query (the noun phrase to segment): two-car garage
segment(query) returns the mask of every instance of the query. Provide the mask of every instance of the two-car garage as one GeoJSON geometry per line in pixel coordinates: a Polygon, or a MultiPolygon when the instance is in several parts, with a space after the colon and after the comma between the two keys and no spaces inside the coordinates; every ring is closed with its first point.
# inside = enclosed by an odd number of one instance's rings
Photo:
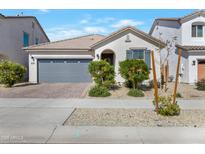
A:
{"type": "Polygon", "coordinates": [[[90,82],[92,81],[91,77],[88,72],[88,66],[91,59],[38,59],[38,82],[47,82],[51,83],[62,82],[79,82],[77,83],[84,82],[90,82]]]}
{"type": "Polygon", "coordinates": [[[29,55],[29,82],[34,83],[88,83],[93,81],[88,71],[88,66],[90,62],[94,59],[94,53],[91,47],[91,45],[103,39],[105,37],[101,35],[86,35],[88,36],[83,36],[64,40],[35,45],[25,48],[29,55]]]}

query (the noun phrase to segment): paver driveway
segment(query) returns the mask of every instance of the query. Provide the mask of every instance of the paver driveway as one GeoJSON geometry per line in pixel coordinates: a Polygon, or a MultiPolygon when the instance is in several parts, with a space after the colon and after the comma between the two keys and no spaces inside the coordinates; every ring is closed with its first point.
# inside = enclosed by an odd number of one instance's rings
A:
{"type": "Polygon", "coordinates": [[[9,88],[0,87],[0,98],[81,98],[85,96],[85,92],[86,92],[90,85],[90,83],[54,83],[50,84],[46,83],[41,84],[33,85],[21,86],[17,87],[9,88]]]}

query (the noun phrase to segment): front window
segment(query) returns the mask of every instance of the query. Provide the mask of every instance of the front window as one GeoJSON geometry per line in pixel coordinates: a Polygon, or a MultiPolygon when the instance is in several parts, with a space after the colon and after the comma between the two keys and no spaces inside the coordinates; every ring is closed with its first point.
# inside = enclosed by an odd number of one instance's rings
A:
{"type": "Polygon", "coordinates": [[[203,37],[203,25],[192,25],[192,37],[203,37]]]}
{"type": "Polygon", "coordinates": [[[29,46],[29,34],[25,32],[23,34],[23,46],[25,47],[29,46]]]}
{"type": "Polygon", "coordinates": [[[149,51],[145,49],[133,49],[131,50],[127,50],[127,59],[139,59],[144,60],[148,67],[151,68],[151,56],[150,51],[149,51]]]}

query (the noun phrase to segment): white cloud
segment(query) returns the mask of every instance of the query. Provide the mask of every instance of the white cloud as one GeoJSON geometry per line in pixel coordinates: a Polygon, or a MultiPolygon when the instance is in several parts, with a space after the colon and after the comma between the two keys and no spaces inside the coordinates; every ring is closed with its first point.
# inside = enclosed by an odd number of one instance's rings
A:
{"type": "Polygon", "coordinates": [[[113,17],[103,17],[105,18],[100,18],[96,19],[95,23],[98,24],[100,24],[105,23],[103,24],[108,23],[115,21],[115,18],[113,17]]]}
{"type": "Polygon", "coordinates": [[[90,20],[84,19],[83,19],[79,22],[82,24],[87,24],[89,21],[90,20]]]}
{"type": "Polygon", "coordinates": [[[78,29],[72,28],[68,25],[61,25],[63,26],[54,27],[47,30],[48,37],[52,40],[50,41],[53,41],[60,40],[74,37],[82,35],[84,35],[84,32],[82,30],[78,29]]]}
{"type": "Polygon", "coordinates": [[[48,36],[51,40],[52,41],[60,40],[74,37],[83,35],[92,34],[103,34],[107,33],[107,29],[106,29],[102,27],[96,27],[98,26],[94,27],[90,26],[82,28],[77,28],[73,26],[69,25],[62,25],[60,26],[51,28],[47,30],[46,31],[48,35],[48,36]]]}
{"type": "Polygon", "coordinates": [[[93,34],[101,33],[105,33],[108,31],[106,29],[102,27],[96,27],[98,26],[94,27],[85,27],[84,30],[86,33],[93,34]]]}
{"type": "Polygon", "coordinates": [[[112,25],[111,26],[111,27],[116,28],[124,27],[125,26],[129,26],[127,25],[132,26],[137,26],[142,25],[145,23],[143,21],[139,21],[131,19],[122,19],[124,20],[120,20],[116,23],[112,25]]]}
{"type": "Polygon", "coordinates": [[[51,10],[45,9],[38,9],[36,13],[37,14],[48,14],[50,11],[51,10]]]}

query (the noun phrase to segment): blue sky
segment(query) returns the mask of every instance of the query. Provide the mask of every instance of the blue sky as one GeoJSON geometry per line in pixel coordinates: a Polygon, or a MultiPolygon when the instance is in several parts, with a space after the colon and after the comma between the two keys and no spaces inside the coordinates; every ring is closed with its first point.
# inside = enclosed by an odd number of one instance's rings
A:
{"type": "Polygon", "coordinates": [[[109,10],[48,10],[44,10],[0,10],[0,14],[1,13],[7,16],[20,14],[22,11],[24,15],[29,15],[36,16],[39,21],[50,39],[53,40],[58,40],[83,35],[97,33],[106,35],[118,29],[123,26],[130,25],[134,26],[146,32],[148,32],[155,18],[168,17],[181,17],[196,10],[165,10],[157,9],[153,10],[149,9],[127,10],[115,10],[117,9],[109,10]]]}

